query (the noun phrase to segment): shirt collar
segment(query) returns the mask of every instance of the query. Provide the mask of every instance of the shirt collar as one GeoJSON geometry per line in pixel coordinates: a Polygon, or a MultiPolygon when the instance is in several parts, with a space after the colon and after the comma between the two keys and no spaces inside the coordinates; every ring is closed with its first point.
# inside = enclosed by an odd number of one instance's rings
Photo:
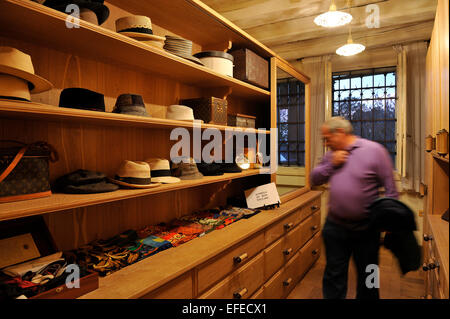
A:
{"type": "Polygon", "coordinates": [[[354,149],[362,146],[362,139],[358,137],[357,137],[354,143],[347,147],[346,150],[350,152],[351,151],[354,149]]]}

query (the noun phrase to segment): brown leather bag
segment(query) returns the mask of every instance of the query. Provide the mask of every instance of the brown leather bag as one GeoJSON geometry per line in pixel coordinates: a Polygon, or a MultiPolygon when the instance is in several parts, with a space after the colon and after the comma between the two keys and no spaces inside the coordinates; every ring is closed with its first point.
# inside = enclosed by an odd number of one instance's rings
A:
{"type": "Polygon", "coordinates": [[[49,177],[49,161],[54,162],[58,161],[58,155],[56,151],[50,144],[41,141],[28,144],[16,141],[2,140],[0,144],[10,144],[10,146],[0,147],[0,203],[30,199],[44,197],[52,195],[49,177]]]}

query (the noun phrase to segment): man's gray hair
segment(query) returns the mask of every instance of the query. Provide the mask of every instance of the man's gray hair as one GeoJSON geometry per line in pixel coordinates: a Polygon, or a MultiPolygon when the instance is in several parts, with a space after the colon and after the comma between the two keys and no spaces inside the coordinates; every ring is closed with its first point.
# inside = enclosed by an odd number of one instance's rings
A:
{"type": "Polygon", "coordinates": [[[326,126],[329,130],[330,133],[334,133],[339,128],[343,129],[346,134],[352,134],[353,132],[353,128],[350,122],[344,118],[339,116],[335,116],[337,117],[332,117],[327,120],[323,123],[323,126],[326,126]]]}

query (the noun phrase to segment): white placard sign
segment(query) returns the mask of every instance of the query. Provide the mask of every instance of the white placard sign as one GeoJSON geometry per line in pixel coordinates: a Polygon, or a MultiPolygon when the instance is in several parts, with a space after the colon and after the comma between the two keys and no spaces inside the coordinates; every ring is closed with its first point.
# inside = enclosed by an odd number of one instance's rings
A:
{"type": "Polygon", "coordinates": [[[255,188],[251,189],[245,191],[246,200],[248,208],[260,208],[264,206],[273,205],[281,202],[279,196],[275,183],[270,183],[268,184],[262,185],[255,188]]]}

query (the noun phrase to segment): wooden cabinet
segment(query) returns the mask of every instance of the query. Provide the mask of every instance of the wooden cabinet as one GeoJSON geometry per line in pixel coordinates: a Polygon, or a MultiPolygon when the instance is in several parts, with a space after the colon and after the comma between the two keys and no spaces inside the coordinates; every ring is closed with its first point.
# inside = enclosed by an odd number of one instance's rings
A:
{"type": "MultiPolygon", "coordinates": [[[[275,59],[289,65],[266,47],[197,0],[118,1],[111,0],[104,3],[110,8],[110,17],[101,27],[81,20],[78,28],[66,28],[66,14],[27,0],[0,0],[0,46],[13,46],[31,56],[36,73],[54,84],[52,91],[32,95],[32,102],[0,99],[0,139],[17,140],[27,143],[43,140],[54,146],[59,154],[59,161],[50,164],[50,181],[81,168],[101,172],[113,177],[123,160],[139,161],[156,157],[169,159],[171,149],[178,140],[171,139],[172,130],[179,128],[191,133],[195,130],[216,129],[224,140],[225,131],[237,132],[236,128],[223,125],[201,124],[197,127],[188,122],[166,119],[167,107],[185,99],[213,96],[228,99],[228,113],[256,116],[256,129],[249,129],[246,133],[270,137],[270,129],[276,127],[273,89],[264,89],[217,72],[115,32],[115,19],[132,14],[146,15],[152,19],[153,30],[156,35],[177,35],[193,41],[193,53],[205,50],[225,50],[230,46],[248,48],[269,62],[269,68],[275,59]],[[58,107],[61,90],[70,87],[81,87],[104,94],[106,113],[58,107]],[[149,118],[111,113],[118,96],[124,93],[140,94],[143,98],[149,118]]],[[[245,299],[262,287],[267,279],[293,259],[303,242],[313,235],[310,228],[317,223],[308,217],[320,208],[320,194],[305,187],[302,195],[288,201],[284,200],[280,208],[268,211],[157,254],[100,279],[98,288],[81,298],[197,298],[201,295],[231,298],[238,288],[246,288],[245,299]],[[278,240],[281,244],[271,251],[270,246],[278,240]],[[244,281],[255,275],[258,280],[244,281]]],[[[55,193],[47,198],[0,204],[0,222],[35,215],[42,215],[60,251],[74,249],[97,239],[106,239],[127,230],[167,222],[197,210],[225,205],[228,197],[241,194],[243,190],[272,181],[275,176],[266,170],[250,169],[245,171],[163,185],[149,189],[122,189],[109,193],[77,195],[55,193]]]]}
{"type": "MultiPolygon", "coordinates": [[[[425,213],[423,229],[424,236],[423,245],[425,284],[425,298],[449,298],[449,223],[440,218],[449,207],[449,154],[438,154],[434,149],[425,155],[425,181],[426,187],[425,202],[425,213]]],[[[426,72],[427,76],[425,116],[425,135],[434,137],[443,129],[449,131],[448,113],[449,109],[448,91],[449,83],[448,73],[449,39],[449,31],[448,27],[449,19],[448,13],[449,7],[448,1],[439,0],[431,39],[426,58],[426,72]]],[[[444,145],[443,149],[449,149],[444,145]]]]}

